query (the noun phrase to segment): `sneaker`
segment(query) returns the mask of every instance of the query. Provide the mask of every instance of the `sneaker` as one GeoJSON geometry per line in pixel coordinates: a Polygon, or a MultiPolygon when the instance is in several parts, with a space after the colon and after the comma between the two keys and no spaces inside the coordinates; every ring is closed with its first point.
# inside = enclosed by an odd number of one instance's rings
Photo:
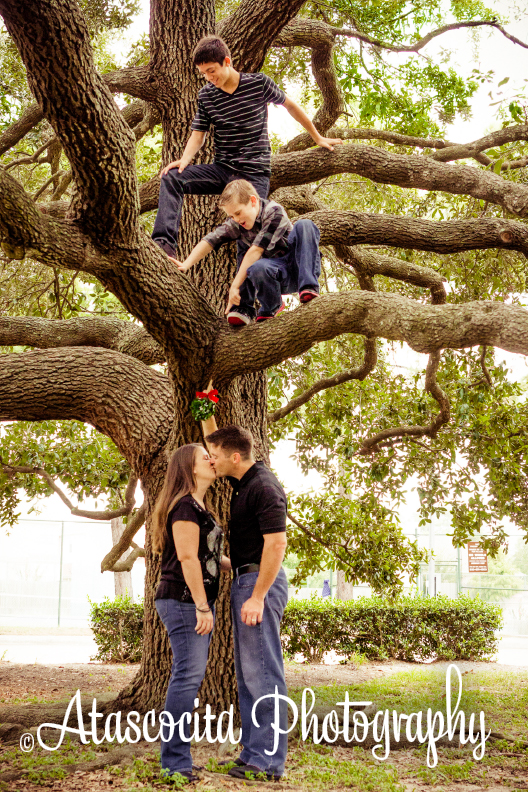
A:
{"type": "Polygon", "coordinates": [[[227,320],[230,325],[235,326],[241,326],[249,324],[252,320],[252,317],[250,316],[242,310],[232,309],[227,316],[227,320]]]}
{"type": "Polygon", "coordinates": [[[306,303],[319,296],[319,294],[317,291],[310,289],[306,289],[299,292],[299,298],[301,303],[306,303]]]}
{"type": "Polygon", "coordinates": [[[259,322],[267,320],[272,318],[282,312],[286,307],[286,306],[283,300],[280,306],[273,314],[267,315],[263,314],[259,314],[256,319],[256,322],[259,322]]]}
{"type": "Polygon", "coordinates": [[[281,776],[272,773],[268,773],[253,765],[240,764],[240,766],[234,767],[228,771],[228,775],[245,780],[261,780],[257,777],[263,774],[266,776],[266,780],[271,781],[276,781],[280,780],[281,776]]]}

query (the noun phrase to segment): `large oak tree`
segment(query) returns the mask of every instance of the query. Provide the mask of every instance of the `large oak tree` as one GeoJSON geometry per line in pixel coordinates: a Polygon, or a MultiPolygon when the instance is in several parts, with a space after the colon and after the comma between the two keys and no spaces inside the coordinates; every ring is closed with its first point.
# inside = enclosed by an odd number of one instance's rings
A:
{"type": "MultiPolygon", "coordinates": [[[[506,32],[495,19],[467,19],[443,26],[407,43],[373,37],[351,18],[346,27],[334,25],[330,14],[303,14],[304,0],[240,0],[216,24],[214,0],[151,0],[149,58],[119,70],[97,72],[87,21],[75,0],[0,0],[0,13],[25,66],[34,101],[0,136],[0,154],[13,153],[12,163],[0,169],[0,239],[7,266],[14,272],[28,272],[37,265],[51,270],[58,295],[64,272],[82,273],[113,295],[133,320],[82,315],[74,319],[5,315],[0,318],[0,346],[16,349],[0,358],[0,419],[6,422],[72,420],[85,422],[112,440],[143,487],[147,522],[144,651],[139,675],[119,699],[119,705],[143,709],[162,704],[170,666],[169,647],[152,603],[160,565],[150,548],[148,524],[170,453],[180,444],[200,441],[200,431],[188,409],[195,392],[212,380],[221,393],[219,423],[240,423],[253,431],[259,458],[268,459],[268,426],[292,414],[321,391],[371,375],[376,365],[376,339],[404,341],[415,350],[429,355],[424,389],[437,404],[437,412],[421,424],[387,427],[360,442],[355,453],[367,458],[401,439],[434,439],[450,419],[450,402],[437,380],[443,349],[462,350],[479,345],[528,354],[528,315],[523,307],[497,299],[448,302],[441,269],[418,263],[402,251],[424,251],[443,256],[472,251],[511,251],[522,260],[528,251],[528,186],[511,176],[527,163],[523,157],[508,161],[485,153],[527,140],[527,123],[510,124],[467,145],[395,131],[349,125],[342,75],[335,72],[335,43],[353,40],[374,50],[418,52],[433,38],[453,28],[487,26],[506,32]],[[216,28],[231,47],[236,69],[259,71],[270,53],[309,52],[320,101],[313,121],[321,132],[347,141],[332,152],[315,148],[303,133],[273,155],[271,190],[293,215],[309,216],[321,229],[321,242],[331,259],[354,279],[354,288],[335,292],[331,280],[321,298],[266,323],[234,330],[224,320],[225,296],[235,268],[234,250],[225,248],[183,276],[146,233],[140,217],[157,206],[159,176],[137,183],[136,142],[159,124],[162,131],[161,164],[177,158],[186,143],[201,83],[190,56],[198,39],[216,28]],[[472,198],[485,208],[479,215],[439,221],[427,217],[335,209],[310,186],[339,174],[353,174],[372,183],[472,198]],[[268,414],[266,371],[344,334],[363,338],[364,361],[311,383],[309,388],[268,414]],[[51,176],[33,195],[11,174],[19,163],[50,166],[51,176]],[[40,147],[20,158],[15,147],[38,126],[49,133],[40,147]],[[132,100],[121,109],[114,99],[120,94],[132,100]],[[41,198],[51,188],[51,201],[41,198]]],[[[209,667],[201,697],[222,708],[234,697],[227,596],[228,581],[224,579],[209,667]]],[[[181,257],[220,219],[214,199],[192,197],[186,203],[180,234],[181,257]]],[[[396,534],[387,540],[403,569],[417,560],[396,534]]],[[[137,518],[105,565],[112,569],[142,521],[137,518]]],[[[228,487],[220,482],[215,489],[216,508],[227,517],[228,487]]],[[[6,466],[14,472],[31,473],[31,466],[6,466]]],[[[129,498],[119,513],[128,515],[133,507],[129,498]]],[[[380,590],[390,577],[373,576],[380,590]]],[[[202,162],[212,157],[210,144],[201,153],[202,162]]],[[[355,572],[368,580],[373,571],[365,568],[355,572]]],[[[338,548],[345,569],[348,548],[338,548]]]]}

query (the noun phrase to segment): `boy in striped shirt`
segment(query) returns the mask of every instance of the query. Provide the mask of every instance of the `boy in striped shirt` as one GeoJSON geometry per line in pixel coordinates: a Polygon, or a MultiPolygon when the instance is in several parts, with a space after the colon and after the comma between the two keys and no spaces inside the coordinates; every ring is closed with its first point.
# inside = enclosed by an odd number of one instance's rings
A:
{"type": "Polygon", "coordinates": [[[223,208],[229,219],[199,242],[184,262],[177,262],[178,267],[183,273],[213,250],[217,250],[222,244],[238,240],[240,265],[236,276],[230,288],[226,312],[229,323],[234,326],[247,324],[255,318],[255,299],[260,303],[256,322],[272,318],[286,308],[281,295],[299,292],[300,301],[306,303],[319,295],[318,280],[321,268],[319,245],[320,231],[311,220],[300,218],[293,227],[282,205],[259,196],[255,187],[246,180],[233,180],[228,183],[219,199],[219,206],[223,208]]]}
{"type": "Polygon", "coordinates": [[[223,40],[215,36],[207,36],[198,43],[193,54],[193,61],[207,81],[207,85],[199,91],[197,112],[191,126],[191,134],[181,158],[162,169],[158,211],[152,238],[172,258],[176,257],[178,231],[184,194],[219,195],[230,181],[241,178],[250,181],[261,198],[268,198],[271,154],[267,126],[267,103],[282,105],[309,133],[317,145],[332,151],[334,144],[343,143],[338,139],[329,139],[320,135],[305,112],[268,77],[261,73],[239,73],[232,67],[230,52],[223,40]],[[209,164],[189,165],[201,147],[212,124],[214,128],[215,160],[209,164]]]}

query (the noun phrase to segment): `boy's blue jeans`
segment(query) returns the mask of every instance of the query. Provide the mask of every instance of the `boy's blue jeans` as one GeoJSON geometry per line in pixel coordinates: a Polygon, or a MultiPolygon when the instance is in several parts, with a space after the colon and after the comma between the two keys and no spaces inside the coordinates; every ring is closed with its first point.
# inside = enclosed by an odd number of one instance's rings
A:
{"type": "MultiPolygon", "coordinates": [[[[277,751],[271,757],[266,751],[272,752],[274,744],[275,699],[270,697],[260,702],[254,712],[258,725],[253,724],[252,713],[254,704],[260,697],[273,695],[276,687],[280,695],[287,696],[280,636],[280,624],[288,597],[288,584],[285,572],[282,568],[266,595],[262,623],[254,625],[247,625],[241,621],[241,606],[251,597],[259,572],[247,573],[233,579],[231,590],[231,603],[235,662],[242,730],[242,751],[239,758],[246,764],[254,765],[263,771],[277,775],[283,775],[287,749],[287,734],[280,734],[277,751]]],[[[287,731],[287,703],[280,700],[279,709],[280,728],[287,731]]]]}
{"type": "MultiPolygon", "coordinates": [[[[167,631],[173,654],[172,672],[168,687],[164,709],[171,714],[176,724],[172,737],[168,742],[161,740],[161,765],[170,775],[183,770],[192,771],[192,761],[189,741],[184,741],[180,738],[178,722],[183,713],[193,713],[194,701],[205,674],[210,640],[212,633],[200,636],[195,630],[197,622],[195,604],[171,599],[160,599],[155,601],[156,609],[167,631]]],[[[169,731],[168,727],[162,727],[162,736],[168,737],[169,731]]],[[[184,733],[187,738],[190,734],[190,726],[186,723],[184,733]]],[[[208,603],[212,609],[214,604],[208,603]]]]}
{"type": "Polygon", "coordinates": [[[259,316],[273,316],[280,306],[282,301],[281,295],[299,292],[307,288],[319,292],[318,280],[321,270],[321,259],[319,247],[320,231],[311,220],[300,218],[295,224],[288,237],[289,251],[284,257],[270,258],[263,256],[248,269],[247,276],[240,289],[241,302],[238,308],[251,317],[255,316],[254,302],[257,298],[260,303],[259,316]]]}
{"type": "Polygon", "coordinates": [[[152,236],[153,240],[159,244],[161,242],[172,251],[176,257],[178,233],[181,217],[184,195],[220,195],[228,183],[236,179],[245,179],[253,185],[258,195],[263,198],[268,198],[270,182],[269,177],[262,175],[247,175],[243,173],[216,163],[207,164],[189,165],[180,174],[177,167],[172,169],[162,177],[160,187],[158,209],[152,236]]]}

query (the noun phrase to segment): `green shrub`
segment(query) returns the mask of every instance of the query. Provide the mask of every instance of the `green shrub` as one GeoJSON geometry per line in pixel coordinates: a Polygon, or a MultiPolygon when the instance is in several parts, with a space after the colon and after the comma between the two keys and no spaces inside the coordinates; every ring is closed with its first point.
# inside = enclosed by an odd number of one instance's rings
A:
{"type": "MultiPolygon", "coordinates": [[[[290,657],[300,652],[308,661],[320,662],[325,652],[332,650],[347,657],[354,655],[375,659],[391,658],[408,661],[443,660],[488,660],[497,650],[498,639],[495,632],[502,626],[502,612],[500,607],[466,595],[453,599],[438,594],[435,598],[409,596],[390,601],[379,597],[365,598],[346,602],[315,597],[310,600],[291,600],[287,605],[281,625],[281,635],[284,651],[290,657]]],[[[91,625],[99,651],[93,659],[105,662],[139,662],[141,655],[143,620],[143,603],[134,603],[126,596],[91,604],[91,625]]]]}
{"type": "Polygon", "coordinates": [[[281,626],[283,649],[290,656],[300,653],[309,661],[320,662],[324,653],[332,649],[345,656],[358,653],[372,659],[391,658],[408,661],[422,661],[434,659],[451,660],[485,660],[497,651],[496,631],[502,626],[502,611],[498,606],[464,595],[454,599],[439,595],[431,598],[409,596],[390,601],[379,597],[365,598],[344,602],[314,597],[310,600],[293,600],[288,603],[281,626]]]}
{"type": "Polygon", "coordinates": [[[100,603],[94,603],[90,601],[90,624],[99,652],[91,659],[105,662],[122,662],[135,663],[140,661],[141,657],[143,625],[143,602],[132,603],[131,596],[127,595],[122,597],[117,597],[113,600],[106,598],[100,603]]]}

